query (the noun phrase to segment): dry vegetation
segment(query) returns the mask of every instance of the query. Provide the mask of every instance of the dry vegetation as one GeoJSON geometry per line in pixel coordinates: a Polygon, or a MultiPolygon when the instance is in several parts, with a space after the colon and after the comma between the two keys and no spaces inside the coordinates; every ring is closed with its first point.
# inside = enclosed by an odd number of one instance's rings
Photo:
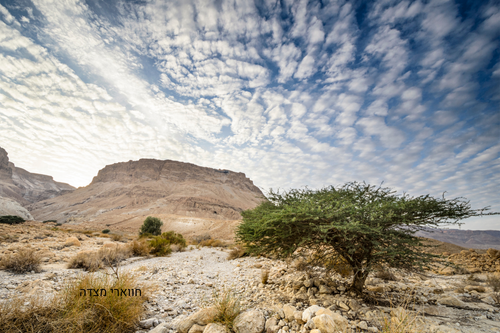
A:
{"type": "Polygon", "coordinates": [[[246,252],[244,248],[240,246],[235,246],[230,252],[227,258],[227,260],[231,260],[239,258],[244,256],[245,254],[246,256],[246,252]]]}
{"type": "Polygon", "coordinates": [[[5,269],[15,273],[21,274],[33,271],[36,272],[40,272],[41,270],[40,263],[41,265],[41,258],[39,254],[33,249],[29,247],[23,248],[19,247],[16,253],[3,256],[0,261],[0,269],[5,269]]]}
{"type": "Polygon", "coordinates": [[[108,291],[112,289],[138,289],[137,280],[132,274],[121,274],[119,279],[103,274],[89,274],[77,280],[68,282],[62,293],[56,295],[51,299],[45,299],[40,296],[32,298],[27,302],[26,298],[17,298],[5,303],[0,303],[0,332],[83,332],[97,333],[102,332],[134,332],[140,317],[144,312],[143,303],[151,291],[141,286],[141,296],[125,297],[108,291]],[[107,290],[106,296],[84,296],[80,294],[80,289],[103,289],[107,290]]]}
{"type": "Polygon", "coordinates": [[[209,302],[205,302],[204,307],[212,307],[216,310],[212,322],[219,323],[223,325],[229,330],[233,329],[233,325],[235,318],[245,310],[241,304],[241,299],[232,289],[228,288],[224,288],[219,290],[214,290],[212,294],[212,298],[209,302]]]}
{"type": "Polygon", "coordinates": [[[97,251],[88,251],[80,252],[74,257],[70,260],[68,264],[68,268],[81,268],[87,271],[94,272],[105,266],[110,266],[115,265],[121,261],[126,259],[132,256],[133,252],[130,246],[116,246],[114,247],[108,247],[102,248],[97,251]]]}
{"type": "Polygon", "coordinates": [[[487,285],[492,288],[494,292],[500,292],[500,274],[488,274],[486,280],[487,285]]]}

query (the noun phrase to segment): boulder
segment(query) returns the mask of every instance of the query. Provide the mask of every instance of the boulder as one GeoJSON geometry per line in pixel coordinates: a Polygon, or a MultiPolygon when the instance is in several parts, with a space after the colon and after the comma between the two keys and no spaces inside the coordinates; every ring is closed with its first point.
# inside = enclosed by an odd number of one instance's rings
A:
{"type": "Polygon", "coordinates": [[[448,276],[453,275],[455,274],[455,270],[451,267],[447,267],[439,271],[439,274],[448,276]]]}
{"type": "Polygon", "coordinates": [[[80,241],[75,237],[70,237],[68,238],[67,238],[64,244],[64,247],[75,246],[80,247],[81,245],[80,241]]]}
{"type": "Polygon", "coordinates": [[[313,305],[303,311],[302,317],[302,321],[307,323],[316,313],[318,310],[322,309],[322,308],[316,305],[313,305]]]}
{"type": "Polygon", "coordinates": [[[28,210],[22,206],[21,205],[21,204],[14,200],[6,197],[0,197],[0,216],[11,215],[20,217],[26,220],[34,220],[34,219],[28,210]]]}
{"type": "Polygon", "coordinates": [[[207,325],[204,330],[203,333],[227,333],[226,328],[223,326],[219,324],[215,323],[211,323],[207,325]]]}
{"type": "Polygon", "coordinates": [[[473,291],[475,291],[479,293],[484,293],[486,291],[485,287],[481,286],[477,286],[469,285],[465,287],[464,286],[464,290],[468,292],[473,291]]]}
{"type": "Polygon", "coordinates": [[[456,297],[454,296],[446,296],[439,298],[437,301],[438,304],[440,304],[452,307],[463,308],[467,308],[467,304],[456,297]]]}
{"type": "Polygon", "coordinates": [[[149,333],[168,333],[169,331],[168,327],[166,323],[161,323],[153,329],[148,332],[149,333]]]}
{"type": "Polygon", "coordinates": [[[233,326],[235,333],[259,333],[263,332],[265,325],[265,319],[264,315],[261,311],[257,310],[251,310],[240,314],[235,318],[233,326]]]}
{"type": "Polygon", "coordinates": [[[383,293],[384,291],[384,287],[380,286],[367,286],[367,290],[372,292],[379,293],[383,293]]]}
{"type": "Polygon", "coordinates": [[[314,323],[316,328],[320,330],[323,333],[337,333],[339,330],[343,332],[346,331],[348,324],[348,320],[340,315],[334,312],[335,317],[326,314],[322,314],[318,316],[316,316],[312,319],[314,323]]]}
{"type": "Polygon", "coordinates": [[[294,319],[294,313],[296,310],[296,308],[290,305],[286,305],[283,307],[284,315],[285,313],[285,318],[290,321],[294,319]]]}
{"type": "Polygon", "coordinates": [[[195,323],[196,324],[202,326],[206,325],[211,321],[212,321],[217,312],[216,308],[211,307],[209,308],[201,309],[195,313],[187,317],[179,322],[177,326],[177,330],[181,333],[187,333],[195,323]]]}
{"type": "Polygon", "coordinates": [[[203,333],[206,327],[207,326],[202,326],[195,324],[189,329],[188,333],[203,333]]]}
{"type": "Polygon", "coordinates": [[[294,319],[296,320],[298,324],[302,324],[305,322],[302,319],[303,312],[301,311],[295,311],[293,315],[294,315],[294,319]]]}
{"type": "Polygon", "coordinates": [[[159,322],[157,318],[148,318],[150,319],[143,320],[139,322],[139,324],[142,328],[146,328],[146,329],[157,326],[159,322]]]}

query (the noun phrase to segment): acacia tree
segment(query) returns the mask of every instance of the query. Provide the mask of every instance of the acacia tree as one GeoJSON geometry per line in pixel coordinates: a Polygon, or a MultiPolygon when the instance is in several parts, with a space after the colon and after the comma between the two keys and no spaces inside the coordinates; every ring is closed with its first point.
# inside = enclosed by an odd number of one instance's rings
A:
{"type": "Polygon", "coordinates": [[[498,213],[484,213],[489,207],[473,210],[467,201],[462,198],[448,200],[427,195],[412,197],[406,194],[396,195],[391,189],[373,186],[363,183],[351,182],[336,189],[332,186],[319,190],[292,190],[282,193],[270,191],[268,199],[252,210],[242,211],[243,221],[237,228],[236,237],[253,254],[273,254],[282,258],[292,256],[298,248],[311,250],[323,262],[336,262],[343,261],[349,265],[353,273],[353,278],[350,290],[361,293],[368,275],[374,266],[382,264],[392,267],[413,270],[420,270],[431,265],[436,256],[422,251],[425,246],[415,234],[418,230],[427,230],[445,224],[459,224],[460,220],[474,216],[500,214],[498,213]]]}

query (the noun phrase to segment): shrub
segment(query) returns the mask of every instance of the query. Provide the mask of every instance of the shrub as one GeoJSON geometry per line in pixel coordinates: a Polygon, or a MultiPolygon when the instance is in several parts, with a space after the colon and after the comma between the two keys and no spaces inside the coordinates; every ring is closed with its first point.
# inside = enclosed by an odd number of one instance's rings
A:
{"type": "Polygon", "coordinates": [[[161,237],[168,241],[171,244],[176,244],[184,248],[187,246],[186,241],[183,236],[183,235],[179,233],[175,233],[174,231],[170,231],[161,234],[161,237]]]}
{"type": "Polygon", "coordinates": [[[198,244],[203,241],[212,239],[210,238],[212,237],[208,234],[204,234],[202,235],[198,235],[191,238],[193,244],[198,244]]]}
{"type": "Polygon", "coordinates": [[[132,250],[127,246],[117,246],[113,248],[102,248],[97,251],[86,251],[77,253],[68,263],[68,268],[81,268],[85,270],[90,272],[94,272],[105,266],[111,266],[115,265],[121,261],[129,258],[132,254],[132,250]]]}
{"type": "Polygon", "coordinates": [[[269,276],[269,271],[270,270],[265,269],[261,270],[261,280],[262,284],[267,284],[269,276]]]}
{"type": "Polygon", "coordinates": [[[242,246],[237,246],[233,248],[229,253],[227,260],[231,260],[236,259],[242,257],[247,254],[245,250],[242,246]]]}
{"type": "Polygon", "coordinates": [[[157,236],[161,234],[161,227],[163,223],[159,218],[148,216],[141,227],[139,234],[142,235],[148,233],[152,234],[157,236]]]}
{"type": "Polygon", "coordinates": [[[0,223],[11,224],[9,225],[18,224],[25,222],[26,221],[22,218],[18,216],[8,215],[4,215],[6,216],[0,216],[0,223]]]}
{"type": "Polygon", "coordinates": [[[85,270],[85,271],[94,272],[102,268],[103,264],[99,257],[97,252],[81,252],[77,253],[74,257],[69,260],[67,268],[81,268],[85,270]]]}
{"type": "Polygon", "coordinates": [[[121,241],[123,239],[123,235],[117,234],[113,234],[112,236],[111,234],[111,239],[114,241],[121,241]]]}
{"type": "Polygon", "coordinates": [[[138,321],[145,311],[143,304],[150,292],[148,288],[141,286],[141,296],[127,297],[122,297],[116,293],[111,293],[109,289],[138,289],[137,280],[132,274],[121,274],[119,280],[103,274],[89,274],[82,278],[67,283],[62,292],[55,295],[53,299],[45,299],[41,297],[32,297],[27,303],[25,297],[20,297],[7,302],[0,303],[0,332],[42,332],[53,333],[88,332],[92,333],[105,332],[109,333],[128,332],[135,332],[138,321]],[[106,295],[98,296],[80,295],[80,289],[106,289],[106,295]]]}
{"type": "Polygon", "coordinates": [[[216,313],[211,322],[220,323],[225,326],[230,330],[233,328],[233,324],[235,319],[243,310],[240,297],[230,288],[224,288],[220,290],[214,290],[212,294],[212,298],[209,305],[216,309],[216,313]]]}
{"type": "Polygon", "coordinates": [[[0,262],[0,267],[9,271],[20,274],[29,272],[33,271],[38,272],[42,271],[41,270],[40,266],[41,262],[41,257],[34,249],[30,248],[18,248],[17,253],[4,256],[0,262]]]}
{"type": "Polygon", "coordinates": [[[109,229],[105,229],[101,231],[103,232],[101,233],[106,234],[110,232],[110,230],[109,229]]]}
{"type": "Polygon", "coordinates": [[[492,274],[489,274],[488,273],[486,283],[487,281],[487,285],[493,288],[494,292],[499,292],[500,290],[500,276],[492,274]]]}
{"type": "Polygon", "coordinates": [[[220,240],[212,239],[208,239],[210,240],[205,240],[200,242],[198,245],[200,247],[223,247],[227,246],[220,240]]]}
{"type": "Polygon", "coordinates": [[[49,223],[50,222],[57,223],[57,220],[45,220],[41,223],[49,223]]]}
{"type": "Polygon", "coordinates": [[[129,247],[133,255],[138,256],[145,256],[149,255],[150,251],[150,247],[148,243],[147,242],[143,240],[137,241],[138,240],[133,240],[132,242],[128,244],[129,247]]]}
{"type": "Polygon", "coordinates": [[[160,236],[157,236],[148,242],[151,248],[150,253],[155,255],[156,256],[165,256],[171,253],[172,251],[170,247],[170,242],[164,238],[160,236]]]}

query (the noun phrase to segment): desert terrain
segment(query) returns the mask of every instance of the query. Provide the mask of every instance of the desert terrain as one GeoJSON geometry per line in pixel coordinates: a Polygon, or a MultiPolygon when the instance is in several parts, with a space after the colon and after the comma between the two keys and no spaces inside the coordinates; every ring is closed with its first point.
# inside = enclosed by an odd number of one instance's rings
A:
{"type": "MultiPolygon", "coordinates": [[[[445,254],[444,259],[458,263],[461,268],[445,268],[420,274],[410,274],[394,270],[389,273],[375,273],[367,280],[367,293],[372,296],[370,301],[345,292],[349,278],[335,273],[331,274],[319,267],[302,267],[296,262],[289,262],[263,257],[245,257],[228,260],[230,248],[189,245],[185,250],[172,253],[167,257],[133,256],[118,264],[120,271],[135,273],[142,284],[153,286],[155,291],[146,302],[147,311],[141,319],[137,332],[207,332],[207,328],[216,329],[216,325],[199,319],[214,290],[230,288],[240,296],[248,318],[242,324],[240,332],[337,332],[328,328],[329,319],[321,315],[327,314],[343,332],[382,332],[386,324],[397,322],[404,316],[413,316],[415,327],[405,332],[500,332],[500,295],[488,279],[500,275],[500,253],[495,250],[471,250],[433,240],[427,240],[437,246],[433,251],[445,254]],[[262,278],[263,272],[269,275],[265,284],[262,278]]],[[[68,263],[79,253],[87,253],[101,249],[125,246],[137,235],[118,231],[107,234],[97,231],[70,229],[70,225],[57,226],[52,222],[45,223],[31,221],[16,225],[0,225],[0,256],[14,255],[21,248],[32,248],[42,257],[41,271],[16,274],[6,270],[0,270],[0,301],[4,302],[17,296],[28,297],[40,294],[48,298],[62,291],[65,282],[91,273],[76,268],[68,269],[68,263]]]]}

